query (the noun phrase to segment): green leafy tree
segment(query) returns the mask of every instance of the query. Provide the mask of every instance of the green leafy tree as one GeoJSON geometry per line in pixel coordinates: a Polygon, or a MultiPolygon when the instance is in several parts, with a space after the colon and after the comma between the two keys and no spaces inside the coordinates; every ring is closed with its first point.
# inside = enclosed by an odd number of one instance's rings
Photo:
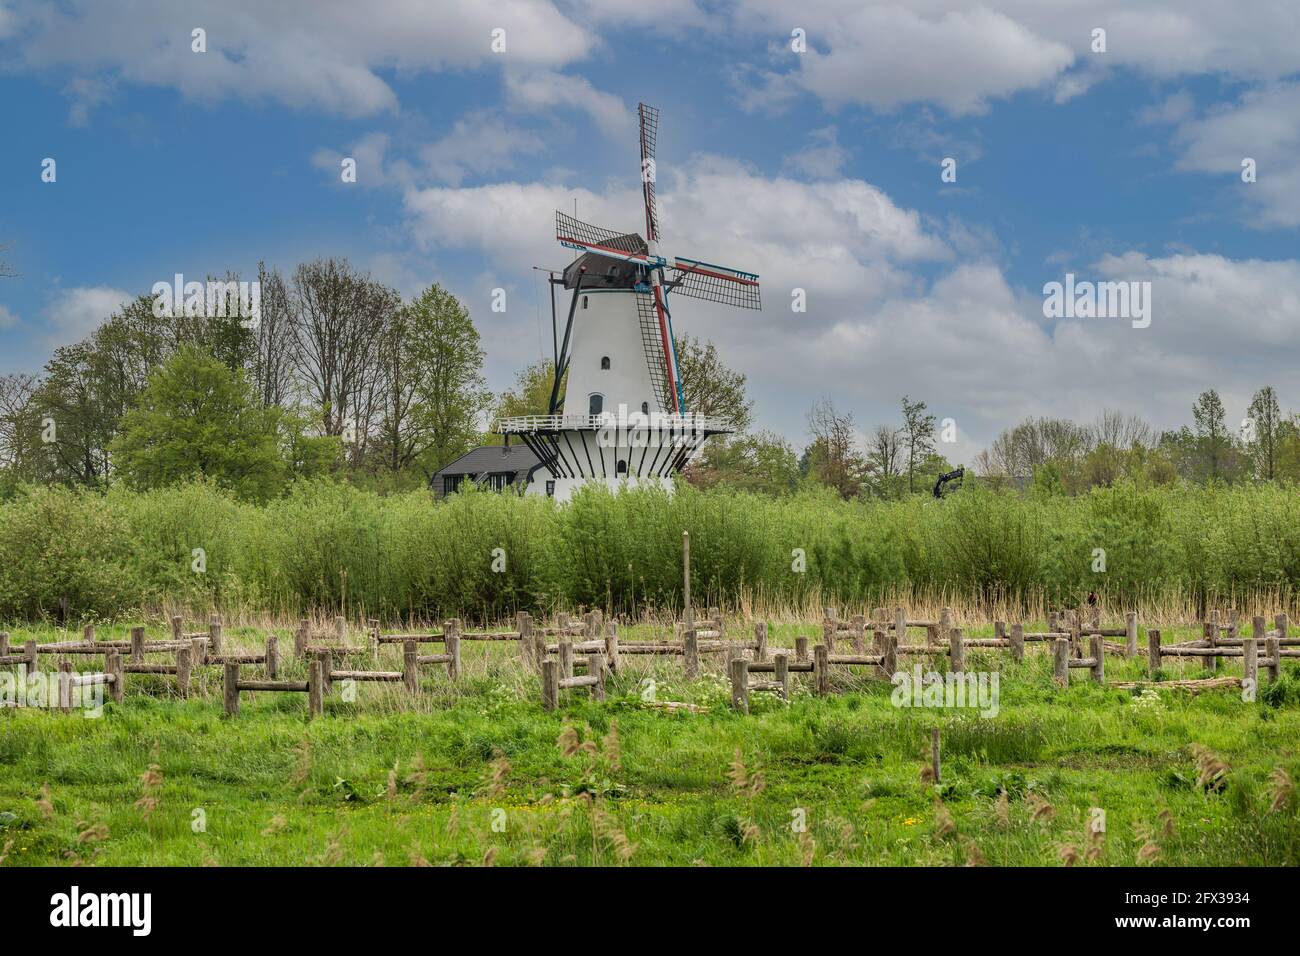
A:
{"type": "Polygon", "coordinates": [[[687,468],[684,475],[695,486],[705,488],[719,486],[772,495],[789,494],[797,489],[800,477],[799,466],[793,449],[788,442],[773,433],[760,432],[727,439],[714,438],[709,441],[700,457],[687,468]]]}
{"type": "Polygon", "coordinates": [[[484,354],[478,333],[467,309],[449,292],[435,283],[405,309],[411,379],[415,388],[416,405],[412,413],[414,425],[423,435],[425,448],[420,457],[427,478],[470,448],[481,436],[481,419],[491,406],[492,398],[482,374],[484,354]]]}
{"type": "Polygon", "coordinates": [[[729,422],[736,432],[746,432],[752,425],[753,402],[747,395],[746,376],[723,364],[713,343],[684,335],[674,341],[687,411],[708,416],[717,416],[729,422]]]}
{"type": "Polygon", "coordinates": [[[1231,446],[1231,437],[1226,428],[1224,407],[1216,390],[1210,389],[1200,395],[1193,407],[1194,428],[1204,475],[1210,480],[1219,480],[1224,477],[1225,467],[1231,446]]]}
{"type": "Polygon", "coordinates": [[[1279,403],[1275,390],[1270,386],[1265,386],[1254,395],[1248,410],[1248,415],[1253,425],[1253,439],[1248,444],[1258,478],[1273,481],[1277,476],[1278,448],[1282,430],[1282,417],[1279,403]]]}
{"type": "Polygon", "coordinates": [[[901,445],[906,451],[906,471],[909,494],[914,492],[918,465],[935,452],[934,434],[937,416],[925,414],[927,406],[923,401],[912,402],[905,395],[902,400],[904,423],[900,431],[901,445]]]}
{"type": "Polygon", "coordinates": [[[159,487],[198,477],[208,478],[246,498],[264,500],[274,495],[284,482],[285,466],[281,456],[275,411],[262,408],[241,372],[236,372],[198,347],[184,346],[152,375],[134,407],[123,417],[121,431],[111,444],[117,470],[135,489],[159,487]]]}

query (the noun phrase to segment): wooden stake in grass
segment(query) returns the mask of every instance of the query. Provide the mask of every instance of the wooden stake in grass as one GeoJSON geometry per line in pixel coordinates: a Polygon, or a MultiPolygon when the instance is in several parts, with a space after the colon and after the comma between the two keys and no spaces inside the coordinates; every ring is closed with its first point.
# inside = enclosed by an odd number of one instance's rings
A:
{"type": "Polygon", "coordinates": [[[731,700],[733,708],[742,713],[749,713],[748,688],[748,663],[745,659],[739,657],[729,660],[729,672],[731,684],[731,700]]]}
{"type": "Polygon", "coordinates": [[[1009,636],[1011,654],[1013,659],[1017,663],[1023,661],[1024,653],[1024,627],[1022,623],[1016,623],[1011,626],[1010,637],[1009,636]]]}
{"type": "Polygon", "coordinates": [[[1154,675],[1161,667],[1161,656],[1160,652],[1161,640],[1161,635],[1159,630],[1149,629],[1147,634],[1148,638],[1148,671],[1150,675],[1154,675]]]}
{"type": "Polygon", "coordinates": [[[558,662],[548,659],[542,661],[541,671],[542,706],[545,711],[554,711],[558,704],[560,670],[558,662]]]}
{"type": "Polygon", "coordinates": [[[683,571],[683,601],[684,607],[683,620],[689,628],[693,623],[693,612],[691,604],[690,577],[690,546],[689,532],[684,530],[682,539],[683,571]]]}
{"type": "Polygon", "coordinates": [[[316,659],[309,662],[308,694],[309,716],[313,718],[320,716],[323,712],[324,678],[321,659],[316,659]]]}
{"type": "Polygon", "coordinates": [[[768,624],[765,622],[756,622],[754,626],[755,641],[754,660],[758,662],[763,662],[767,660],[768,654],[768,624]]]}
{"type": "Polygon", "coordinates": [[[1126,615],[1126,657],[1130,659],[1136,657],[1138,652],[1138,625],[1136,612],[1128,612],[1126,615]]]}
{"type": "Polygon", "coordinates": [[[687,628],[683,634],[683,662],[685,678],[690,679],[698,678],[699,668],[698,633],[693,626],[687,628]]]}
{"type": "Polygon", "coordinates": [[[131,628],[130,632],[131,652],[131,663],[136,664],[140,664],[144,663],[145,628],[141,626],[131,628]]]}
{"type": "Polygon", "coordinates": [[[239,691],[238,687],[240,666],[238,663],[225,663],[224,668],[224,679],[223,694],[226,715],[237,716],[239,712],[239,691]]]}
{"type": "Polygon", "coordinates": [[[949,632],[951,671],[958,673],[965,672],[965,648],[963,632],[961,628],[952,627],[949,632]]]}
{"type": "Polygon", "coordinates": [[[939,786],[941,782],[941,764],[940,731],[938,727],[931,728],[931,756],[933,780],[935,787],[939,786]]]}
{"type": "Polygon", "coordinates": [[[1067,687],[1069,678],[1069,662],[1071,641],[1067,638],[1058,638],[1053,641],[1054,659],[1054,680],[1062,687],[1067,687]]]}

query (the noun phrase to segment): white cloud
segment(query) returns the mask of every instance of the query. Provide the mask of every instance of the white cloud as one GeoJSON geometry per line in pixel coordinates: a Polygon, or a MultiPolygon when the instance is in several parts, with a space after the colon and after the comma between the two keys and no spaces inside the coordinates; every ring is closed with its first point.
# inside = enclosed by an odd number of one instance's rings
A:
{"type": "Polygon", "coordinates": [[[779,49],[778,68],[765,74],[761,89],[747,91],[744,101],[753,106],[771,97],[778,105],[788,101],[792,88],[809,91],[830,105],[863,104],[883,111],[914,102],[933,102],[956,114],[979,112],[993,99],[1031,90],[1051,90],[1058,102],[1077,96],[1113,68],[1123,68],[1162,79],[1210,73],[1251,81],[1279,80],[1300,70],[1300,48],[1293,39],[1300,31],[1300,9],[1293,4],[1255,5],[1247,13],[1220,0],[1106,0],[1090,3],[1044,3],[1040,0],[900,0],[886,5],[866,6],[857,0],[803,0],[793,12],[784,0],[738,0],[732,7],[732,27],[785,38],[795,26],[807,30],[809,50],[802,55],[791,52],[787,39],[779,49]],[[1107,52],[1092,52],[1092,30],[1106,29],[1107,52]]]}
{"type": "Polygon", "coordinates": [[[1231,187],[1236,203],[1249,213],[1242,218],[1260,226],[1300,227],[1300,82],[1278,84],[1247,92],[1235,103],[1212,111],[1203,117],[1185,120],[1178,128],[1178,140],[1184,151],[1176,166],[1183,170],[1212,173],[1232,177],[1231,187]],[[1242,162],[1246,157],[1256,160],[1257,182],[1242,182],[1242,162]]]}
{"type": "Polygon", "coordinates": [[[47,343],[52,347],[76,342],[88,335],[125,304],[130,303],[135,297],[126,291],[106,286],[68,288],[58,292],[44,312],[47,320],[46,335],[47,343]]]}
{"type": "Polygon", "coordinates": [[[4,306],[0,304],[0,330],[16,327],[20,322],[19,316],[4,306]]]}
{"type": "Polygon", "coordinates": [[[787,156],[783,163],[783,167],[815,179],[828,179],[838,177],[849,157],[849,152],[839,144],[836,127],[831,126],[814,130],[809,133],[808,144],[804,149],[787,156]]]}
{"type": "Polygon", "coordinates": [[[518,68],[547,68],[565,65],[585,56],[596,42],[583,28],[567,19],[550,0],[500,0],[489,5],[455,0],[388,0],[366,3],[343,0],[124,0],[110,4],[79,0],[55,7],[38,0],[19,0],[11,30],[24,36],[13,58],[20,67],[101,74],[130,83],[173,87],[196,100],[270,97],[292,107],[311,107],[352,117],[397,109],[397,96],[378,71],[390,69],[408,73],[477,67],[491,63],[518,68]],[[207,53],[191,52],[191,30],[197,26],[207,30],[207,53]],[[506,30],[506,52],[493,53],[490,45],[494,28],[506,30]]]}
{"type": "Polygon", "coordinates": [[[316,150],[311,159],[312,164],[326,172],[333,183],[342,183],[342,162],[344,158],[354,159],[356,165],[356,184],[366,189],[385,185],[390,182],[389,172],[385,165],[385,156],[389,143],[389,137],[382,133],[370,133],[355,142],[344,152],[327,149],[316,150]]]}
{"type": "Polygon", "coordinates": [[[529,131],[508,126],[498,118],[486,116],[475,118],[461,118],[443,139],[422,148],[419,153],[425,169],[436,180],[458,186],[469,175],[498,173],[513,168],[523,156],[541,156],[546,146],[539,136],[529,131]]]}
{"type": "Polygon", "coordinates": [[[585,112],[608,135],[615,137],[623,135],[633,127],[632,113],[619,97],[596,90],[586,78],[544,70],[520,72],[508,69],[505,76],[507,100],[515,108],[531,112],[543,112],[562,107],[585,112]]]}

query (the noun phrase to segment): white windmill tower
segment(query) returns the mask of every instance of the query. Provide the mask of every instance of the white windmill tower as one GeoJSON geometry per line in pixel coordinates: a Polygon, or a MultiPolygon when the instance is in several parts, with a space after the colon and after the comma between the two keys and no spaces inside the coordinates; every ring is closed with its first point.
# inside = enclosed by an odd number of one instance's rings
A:
{"type": "Polygon", "coordinates": [[[695,456],[708,436],[731,431],[727,420],[699,415],[686,408],[674,347],[669,298],[673,294],[752,309],[761,308],[758,275],[689,258],[661,255],[655,189],[655,150],[659,113],[644,104],[638,105],[646,236],[602,228],[556,212],[557,238],[562,245],[582,252],[554,283],[572,291],[562,345],[557,348],[549,415],[506,418],[496,423],[499,433],[520,438],[540,461],[529,477],[528,491],[568,500],[578,485],[599,480],[614,488],[651,481],[671,486],[672,478],[695,456]]]}

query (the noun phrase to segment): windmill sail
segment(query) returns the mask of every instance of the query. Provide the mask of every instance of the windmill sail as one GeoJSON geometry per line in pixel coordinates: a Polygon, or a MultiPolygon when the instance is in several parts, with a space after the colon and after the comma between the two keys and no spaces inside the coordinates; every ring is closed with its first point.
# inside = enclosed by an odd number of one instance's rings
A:
{"type": "Polygon", "coordinates": [[[659,116],[659,110],[641,103],[638,107],[640,126],[640,140],[642,164],[641,173],[646,215],[647,240],[657,241],[659,237],[658,213],[655,193],[656,165],[655,153],[657,142],[657,131],[659,116]]]}
{"type": "Polygon", "coordinates": [[[761,310],[761,295],[757,275],[722,266],[676,256],[669,264],[670,276],[666,284],[671,291],[685,296],[729,305],[740,308],[761,310]]]}
{"type": "Polygon", "coordinates": [[[658,312],[652,291],[639,291],[635,294],[642,346],[652,385],[660,402],[664,408],[673,408],[673,393],[669,383],[668,371],[662,346],[658,312]]]}

